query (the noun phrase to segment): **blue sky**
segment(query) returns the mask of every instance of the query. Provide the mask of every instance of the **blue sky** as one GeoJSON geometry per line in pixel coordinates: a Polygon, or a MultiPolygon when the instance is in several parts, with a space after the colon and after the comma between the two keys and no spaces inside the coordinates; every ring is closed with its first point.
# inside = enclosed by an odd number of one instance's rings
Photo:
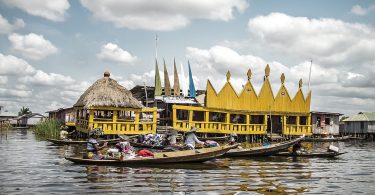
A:
{"type": "Polygon", "coordinates": [[[230,70],[232,74],[231,82],[239,92],[247,78],[246,73],[250,67],[253,72],[252,81],[256,90],[260,89],[266,63],[270,64],[272,85],[275,94],[280,87],[280,73],[285,73],[287,87],[293,97],[297,89],[300,77],[305,81],[304,89],[306,93],[310,59],[313,59],[311,86],[313,92],[311,110],[338,112],[349,115],[362,111],[375,111],[375,83],[373,79],[375,75],[375,23],[375,2],[362,0],[301,1],[293,0],[280,1],[270,0],[228,0],[206,1],[187,0],[167,1],[163,0],[147,1],[115,1],[83,0],[79,1],[57,0],[53,1],[41,0],[0,0],[0,104],[10,113],[15,113],[23,106],[27,106],[33,111],[43,113],[48,110],[71,106],[85,89],[97,79],[101,78],[104,71],[110,71],[113,77],[129,89],[138,84],[153,85],[155,49],[155,35],[159,35],[158,48],[158,60],[160,65],[165,57],[169,74],[173,73],[173,58],[175,58],[179,68],[181,63],[187,72],[187,60],[191,63],[197,89],[204,89],[208,78],[219,91],[226,79],[226,71],[230,70]]]}

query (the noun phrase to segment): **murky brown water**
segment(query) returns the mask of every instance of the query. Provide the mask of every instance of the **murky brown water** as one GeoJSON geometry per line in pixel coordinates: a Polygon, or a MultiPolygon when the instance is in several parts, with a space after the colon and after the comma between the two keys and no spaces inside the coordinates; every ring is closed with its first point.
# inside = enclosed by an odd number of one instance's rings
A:
{"type": "MultiPolygon", "coordinates": [[[[68,193],[77,194],[121,194],[125,193],[158,194],[182,193],[197,194],[232,194],[263,193],[270,194],[278,192],[291,193],[343,194],[366,193],[375,193],[375,142],[343,142],[335,144],[348,153],[334,159],[269,157],[265,158],[249,159],[240,158],[234,159],[224,158],[200,164],[165,165],[156,167],[124,167],[77,165],[70,163],[63,158],[65,151],[75,151],[73,146],[55,146],[45,141],[37,141],[31,131],[17,130],[8,133],[8,140],[3,135],[0,140],[0,194],[64,194],[68,193]]],[[[315,148],[326,147],[326,145],[316,144],[307,146],[315,148]]]]}

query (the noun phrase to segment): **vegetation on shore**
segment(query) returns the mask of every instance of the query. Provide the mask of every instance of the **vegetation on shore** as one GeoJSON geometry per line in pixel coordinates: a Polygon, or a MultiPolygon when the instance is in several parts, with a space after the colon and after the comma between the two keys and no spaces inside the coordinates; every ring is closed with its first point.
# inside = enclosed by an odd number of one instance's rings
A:
{"type": "Polygon", "coordinates": [[[32,128],[36,136],[47,138],[58,138],[60,130],[61,122],[57,121],[59,120],[51,119],[47,119],[40,122],[32,128]]]}
{"type": "Polygon", "coordinates": [[[18,113],[18,116],[21,116],[27,114],[31,114],[32,112],[27,106],[26,108],[23,106],[18,113]]]}

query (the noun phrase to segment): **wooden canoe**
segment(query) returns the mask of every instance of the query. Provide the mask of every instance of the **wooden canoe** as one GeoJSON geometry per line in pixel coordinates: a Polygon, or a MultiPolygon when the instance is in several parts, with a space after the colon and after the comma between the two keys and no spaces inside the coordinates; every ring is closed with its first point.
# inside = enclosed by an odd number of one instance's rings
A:
{"type": "Polygon", "coordinates": [[[221,156],[232,148],[237,147],[237,145],[232,145],[230,146],[221,146],[217,147],[205,148],[193,150],[189,150],[170,152],[166,152],[154,153],[154,157],[137,157],[133,159],[119,160],[102,160],[84,159],[80,157],[65,157],[65,159],[78,164],[84,164],[107,165],[118,165],[122,166],[133,165],[147,165],[147,164],[151,165],[155,164],[172,163],[179,163],[198,162],[202,162],[210,160],[221,156]]]}
{"type": "Polygon", "coordinates": [[[350,139],[350,136],[344,136],[342,137],[325,138],[305,138],[304,142],[305,141],[312,142],[331,142],[342,141],[346,141],[350,139]]]}
{"type": "Polygon", "coordinates": [[[326,158],[338,156],[347,153],[345,152],[307,152],[296,154],[294,154],[290,152],[281,152],[274,155],[275,156],[281,156],[298,157],[315,157],[326,158]]]}
{"type": "Polygon", "coordinates": [[[202,141],[210,140],[215,141],[225,141],[229,140],[230,136],[224,136],[220,137],[208,137],[206,138],[202,137],[197,138],[202,141]]]}
{"type": "Polygon", "coordinates": [[[265,156],[269,156],[279,152],[282,151],[286,150],[291,146],[300,141],[304,139],[304,136],[301,136],[301,137],[287,141],[266,146],[262,146],[258,147],[250,148],[243,149],[239,148],[229,150],[224,156],[233,157],[246,157],[265,156]]]}
{"type": "MultiPolygon", "coordinates": [[[[77,144],[83,145],[88,143],[88,141],[86,140],[68,140],[52,139],[47,139],[47,141],[54,143],[52,144],[61,145],[79,145],[77,144]]],[[[110,144],[116,143],[121,141],[121,139],[110,139],[106,140],[98,140],[98,143],[108,142],[110,144]]]]}
{"type": "Polygon", "coordinates": [[[142,143],[130,142],[131,146],[139,148],[148,148],[153,149],[162,150],[166,147],[165,146],[157,145],[151,145],[142,143]]]}

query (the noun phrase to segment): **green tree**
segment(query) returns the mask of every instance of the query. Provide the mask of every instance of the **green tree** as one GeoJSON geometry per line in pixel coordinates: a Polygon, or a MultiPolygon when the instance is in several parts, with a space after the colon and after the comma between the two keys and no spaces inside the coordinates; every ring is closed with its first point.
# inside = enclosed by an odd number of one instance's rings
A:
{"type": "Polygon", "coordinates": [[[18,113],[18,117],[19,116],[26,114],[30,114],[33,112],[28,108],[26,108],[23,106],[18,113]]]}

